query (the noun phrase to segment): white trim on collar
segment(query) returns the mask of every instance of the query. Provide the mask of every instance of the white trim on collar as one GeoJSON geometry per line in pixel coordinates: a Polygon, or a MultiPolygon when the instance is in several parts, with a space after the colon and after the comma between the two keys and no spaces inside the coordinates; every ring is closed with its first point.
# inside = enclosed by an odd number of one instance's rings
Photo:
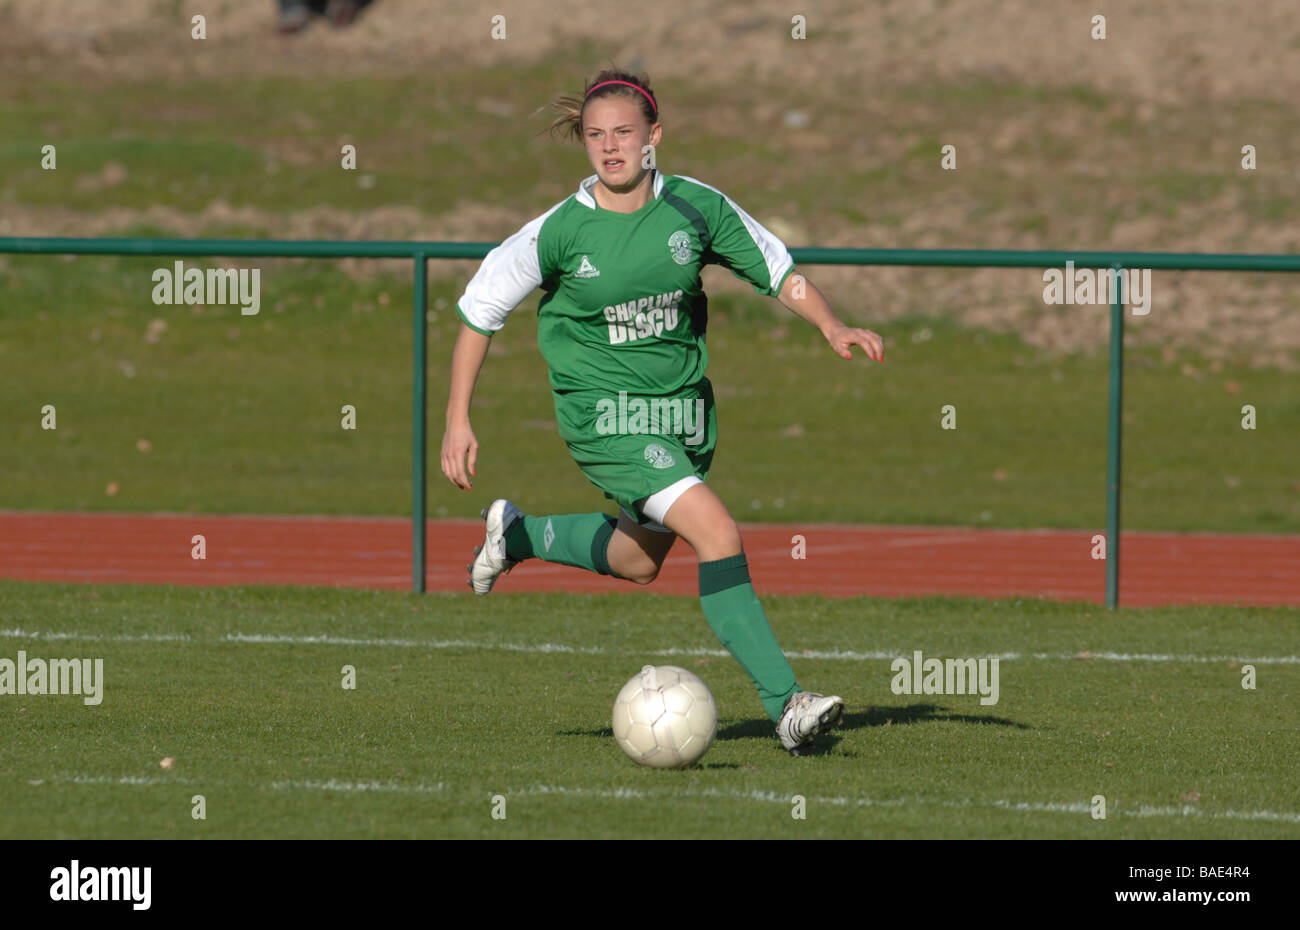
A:
{"type": "MultiPolygon", "coordinates": [[[[598,207],[590,190],[598,180],[598,175],[593,174],[582,181],[577,192],[578,202],[593,210],[598,207]]],[[[658,199],[664,185],[663,174],[656,169],[652,169],[655,175],[653,183],[653,196],[658,199]]]]}

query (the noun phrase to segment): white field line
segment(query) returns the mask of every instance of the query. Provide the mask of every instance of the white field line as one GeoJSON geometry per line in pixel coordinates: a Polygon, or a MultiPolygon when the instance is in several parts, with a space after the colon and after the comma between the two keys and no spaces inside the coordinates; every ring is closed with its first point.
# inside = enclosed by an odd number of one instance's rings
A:
{"type": "MultiPolygon", "coordinates": [[[[541,784],[522,789],[497,791],[507,799],[531,796],[541,796],[643,801],[659,798],[744,801],[790,806],[794,795],[752,789],[676,788],[646,790],[633,788],[599,789],[541,784]]],[[[990,808],[1019,813],[1051,813],[1091,816],[1092,807],[1084,802],[1031,802],[1006,800],[942,799],[911,796],[884,798],[815,795],[805,797],[806,804],[856,808],[900,808],[912,806],[973,809],[990,808]]],[[[1132,810],[1113,804],[1108,810],[1108,817],[1139,818],[1181,818],[1267,822],[1300,823],[1300,812],[1214,810],[1202,810],[1193,805],[1159,806],[1142,805],[1132,810]]],[[[371,781],[355,782],[330,778],[325,781],[278,780],[269,784],[270,789],[287,791],[326,791],[349,793],[437,794],[450,789],[444,781],[432,785],[371,781]]],[[[174,777],[55,775],[47,779],[28,781],[34,787],[46,782],[55,783],[149,787],[178,784],[204,786],[242,784],[246,783],[212,782],[174,777]]]]}
{"type": "MultiPolygon", "coordinates": [[[[368,781],[357,782],[340,780],[331,778],[325,781],[302,781],[284,780],[272,782],[269,787],[276,790],[331,791],[359,793],[411,793],[430,794],[445,790],[446,785],[440,782],[434,785],[368,781]]],[[[46,782],[54,783],[96,785],[114,785],[144,787],[171,785],[204,786],[219,786],[244,785],[248,783],[217,782],[179,777],[149,776],[129,776],[55,775],[45,779],[28,780],[29,785],[38,786],[46,782]]]]}
{"type": "Polygon", "coordinates": [[[303,781],[283,780],[270,783],[272,789],[279,790],[327,791],[347,793],[404,793],[431,794],[443,791],[447,786],[441,782],[433,785],[417,784],[410,785],[397,783],[372,781],[358,782],[343,781],[332,778],[326,781],[303,781]]]}
{"type": "MultiPolygon", "coordinates": [[[[702,648],[622,649],[549,643],[522,644],[465,640],[420,640],[312,635],[258,634],[231,633],[222,637],[198,638],[183,634],[121,634],[107,635],[60,631],[35,631],[13,628],[0,630],[0,638],[46,641],[75,641],[121,643],[153,643],[176,642],[204,645],[228,644],[267,645],[315,645],[434,649],[472,649],[533,654],[642,655],[701,657],[728,657],[729,653],[722,649],[702,648]]],[[[1211,664],[1236,662],[1241,664],[1300,665],[1300,656],[1210,656],[1185,654],[1097,652],[1086,651],[1079,653],[1030,653],[1010,652],[969,655],[962,658],[994,658],[1007,661],[1030,660],[1056,661],[1073,660],[1098,660],[1124,662],[1157,662],[1211,664]]],[[[785,650],[788,658],[854,661],[873,661],[912,657],[913,649],[891,651],[813,650],[785,650]]]]}

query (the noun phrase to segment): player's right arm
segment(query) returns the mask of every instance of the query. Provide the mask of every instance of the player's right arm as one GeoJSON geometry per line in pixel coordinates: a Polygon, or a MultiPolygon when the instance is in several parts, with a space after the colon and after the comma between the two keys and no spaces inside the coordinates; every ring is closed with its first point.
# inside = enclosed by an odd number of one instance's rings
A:
{"type": "Polygon", "coordinates": [[[489,252],[455,307],[463,323],[452,356],[451,379],[441,457],[442,472],[453,484],[464,490],[470,490],[476,470],[478,444],[470,424],[469,412],[474,387],[488,351],[492,335],[503,327],[510,313],[535,289],[543,284],[554,268],[553,244],[549,239],[543,242],[542,227],[546,219],[561,206],[562,202],[529,223],[489,252]]]}
{"type": "Polygon", "coordinates": [[[441,464],[443,473],[455,486],[468,491],[472,486],[472,476],[476,474],[478,444],[470,423],[469,411],[472,394],[490,344],[490,338],[463,323],[452,355],[449,399],[446,414],[446,427],[442,443],[441,464]]]}

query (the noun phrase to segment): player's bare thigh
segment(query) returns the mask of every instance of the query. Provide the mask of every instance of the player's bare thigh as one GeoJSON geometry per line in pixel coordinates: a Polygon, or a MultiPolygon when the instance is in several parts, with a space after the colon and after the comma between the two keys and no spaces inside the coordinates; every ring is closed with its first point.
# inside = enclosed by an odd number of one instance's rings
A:
{"type": "Polygon", "coordinates": [[[700,482],[686,490],[669,508],[664,518],[664,525],[687,541],[695,549],[700,562],[713,561],[741,554],[742,543],[738,527],[724,504],[706,484],[700,482]]]}
{"type": "Polygon", "coordinates": [[[606,556],[611,569],[619,577],[644,585],[654,581],[666,557],[677,537],[675,533],[658,531],[641,526],[628,517],[626,513],[620,512],[616,529],[611,537],[606,556]]]}

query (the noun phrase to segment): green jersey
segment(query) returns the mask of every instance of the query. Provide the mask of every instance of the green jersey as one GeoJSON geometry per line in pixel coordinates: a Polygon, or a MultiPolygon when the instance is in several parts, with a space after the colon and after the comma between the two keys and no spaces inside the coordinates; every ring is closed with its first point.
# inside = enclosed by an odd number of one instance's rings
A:
{"type": "Polygon", "coordinates": [[[666,176],[652,170],[652,199],[632,214],[601,209],[592,192],[598,176],[587,177],[574,194],[531,221],[489,253],[456,305],[463,321],[474,330],[489,336],[503,327],[509,314],[538,286],[546,292],[539,305],[538,339],[556,398],[569,392],[596,391],[615,397],[620,391],[633,395],[665,396],[699,384],[707,366],[707,298],[701,287],[700,269],[707,264],[723,265],[764,295],[777,296],[794,265],[786,246],[718,189],[686,176],[666,176]]]}

